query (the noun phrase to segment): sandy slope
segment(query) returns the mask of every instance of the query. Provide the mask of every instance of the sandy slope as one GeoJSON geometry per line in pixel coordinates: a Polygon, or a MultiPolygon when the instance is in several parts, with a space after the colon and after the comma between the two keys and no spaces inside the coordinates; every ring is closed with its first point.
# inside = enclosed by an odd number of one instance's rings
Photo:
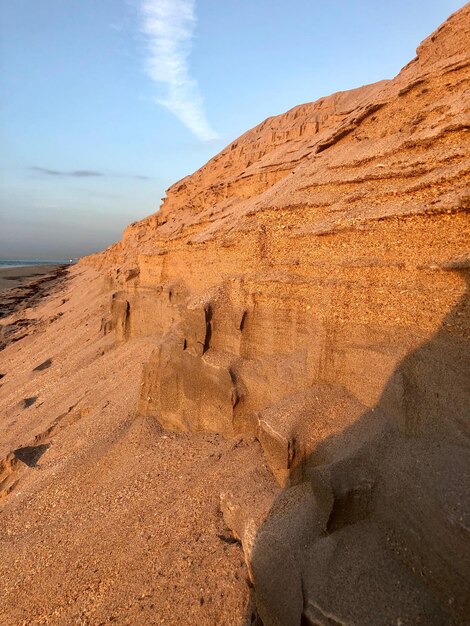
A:
{"type": "Polygon", "coordinates": [[[1,505],[0,622],[38,624],[102,623],[115,620],[128,624],[167,623],[241,623],[251,614],[247,574],[241,549],[225,526],[218,507],[220,493],[237,487],[241,475],[255,474],[272,486],[272,479],[265,468],[256,442],[226,441],[215,435],[177,435],[163,432],[151,418],[134,418],[142,364],[153,345],[147,338],[114,350],[112,337],[100,331],[101,317],[109,296],[102,292],[102,279],[89,269],[73,269],[65,291],[27,312],[31,318],[40,319],[43,327],[31,326],[33,335],[7,347],[0,355],[2,432],[0,458],[6,459],[11,451],[26,447],[15,467],[3,466],[3,501],[1,505]],[[53,362],[41,371],[32,370],[49,359],[53,362]],[[36,398],[35,403],[25,409],[24,398],[36,398]],[[59,310],[64,315],[49,324],[59,310]]]}
{"type": "Polygon", "coordinates": [[[235,141],[196,173],[173,185],[160,213],[128,227],[121,242],[94,256],[45,289],[33,288],[31,300],[11,299],[11,316],[3,319],[0,360],[1,551],[1,623],[240,624],[262,619],[266,626],[314,625],[466,624],[470,607],[469,494],[470,261],[468,255],[470,162],[468,153],[470,4],[465,6],[419,46],[417,55],[395,79],[322,99],[267,120],[235,141]],[[255,610],[246,577],[254,583],[255,610]],[[164,432],[159,424],[180,433],[164,432]]]}

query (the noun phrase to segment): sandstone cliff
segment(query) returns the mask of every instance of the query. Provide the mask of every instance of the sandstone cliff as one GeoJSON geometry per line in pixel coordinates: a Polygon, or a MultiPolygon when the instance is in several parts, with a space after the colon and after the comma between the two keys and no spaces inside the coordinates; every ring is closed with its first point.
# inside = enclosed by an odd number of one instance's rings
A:
{"type": "MultiPolygon", "coordinates": [[[[466,291],[462,273],[467,267],[468,229],[468,7],[463,8],[419,47],[417,57],[393,80],[334,95],[268,120],[239,138],[197,172],[171,187],[159,213],[127,228],[122,241],[103,253],[84,261],[107,271],[114,289],[111,317],[118,341],[152,334],[157,345],[147,368],[139,411],[156,416],[162,424],[184,430],[210,430],[229,434],[259,431],[259,413],[294,394],[308,392],[315,383],[340,385],[366,408],[376,404],[401,358],[430,338],[466,291]]],[[[466,316],[460,315],[447,322],[445,330],[458,342],[465,336],[466,316]]],[[[403,391],[398,384],[390,409],[400,415],[403,391]]],[[[448,410],[444,398],[434,408],[448,410]]],[[[419,419],[416,429],[427,429],[419,419]]]]}
{"type": "MultiPolygon", "coordinates": [[[[385,604],[383,624],[399,619],[444,622],[449,612],[464,615],[468,554],[464,548],[468,519],[461,509],[464,476],[468,478],[469,392],[469,312],[468,308],[469,236],[469,6],[465,7],[419,46],[416,57],[395,79],[327,97],[267,120],[238,139],[196,172],[170,187],[160,212],[128,228],[121,242],[93,261],[110,270],[114,282],[113,319],[118,342],[149,333],[155,337],[155,349],[145,368],[138,410],[170,429],[256,435],[264,448],[266,462],[282,485],[301,485],[302,493],[280,531],[257,529],[258,539],[248,536],[245,520],[234,523],[252,568],[262,618],[268,623],[299,623],[301,613],[307,621],[378,623],[377,606],[385,604]],[[341,580],[349,597],[331,599],[327,589],[341,580]],[[355,590],[350,577],[365,579],[363,591],[355,590]],[[431,477],[444,475],[451,484],[445,488],[431,477]],[[390,578],[376,589],[374,581],[381,575],[390,578]],[[308,524],[297,519],[310,506],[308,524]],[[453,536],[449,545],[437,537],[453,536]]],[[[282,497],[291,498],[296,486],[282,497]]]]}
{"type": "Polygon", "coordinates": [[[233,473],[214,488],[226,524],[243,547],[248,575],[255,588],[257,619],[269,624],[464,624],[469,613],[470,443],[470,362],[469,253],[470,5],[465,6],[419,46],[416,57],[394,79],[332,95],[269,119],[240,137],[202,167],[170,188],[159,212],[127,228],[121,241],[104,252],[83,260],[78,272],[90,272],[89,265],[105,277],[110,303],[108,311],[100,295],[101,337],[116,343],[110,354],[129,355],[133,367],[127,373],[133,396],[124,406],[147,425],[155,421],[168,431],[194,434],[187,441],[224,436],[233,473]],[[256,462],[238,448],[261,445],[262,454],[256,462]]]}

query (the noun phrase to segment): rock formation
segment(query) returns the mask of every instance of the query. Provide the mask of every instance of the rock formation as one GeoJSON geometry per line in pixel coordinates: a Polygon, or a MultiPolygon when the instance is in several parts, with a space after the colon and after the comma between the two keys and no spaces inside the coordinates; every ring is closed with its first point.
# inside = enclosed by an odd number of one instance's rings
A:
{"type": "Polygon", "coordinates": [[[128,227],[121,241],[104,252],[82,260],[81,269],[92,267],[106,277],[110,309],[102,315],[102,333],[113,331],[118,353],[145,340],[146,356],[135,410],[138,418],[154,418],[164,429],[184,433],[214,433],[235,441],[258,441],[278,488],[258,470],[240,472],[239,478],[218,494],[225,521],[242,544],[249,576],[255,588],[257,617],[263,624],[464,624],[469,615],[470,443],[470,360],[469,255],[470,5],[464,6],[419,46],[416,57],[394,79],[326,97],[268,120],[241,136],[194,174],[171,186],[158,213],[128,227]]]}

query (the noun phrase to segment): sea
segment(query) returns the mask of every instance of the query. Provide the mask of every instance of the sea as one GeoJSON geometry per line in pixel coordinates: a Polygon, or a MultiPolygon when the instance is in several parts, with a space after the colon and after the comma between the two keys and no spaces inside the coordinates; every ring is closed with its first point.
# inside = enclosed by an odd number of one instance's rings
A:
{"type": "Polygon", "coordinates": [[[77,259],[0,259],[0,268],[5,268],[26,267],[31,266],[54,265],[60,265],[65,264],[69,265],[75,263],[77,259]]]}

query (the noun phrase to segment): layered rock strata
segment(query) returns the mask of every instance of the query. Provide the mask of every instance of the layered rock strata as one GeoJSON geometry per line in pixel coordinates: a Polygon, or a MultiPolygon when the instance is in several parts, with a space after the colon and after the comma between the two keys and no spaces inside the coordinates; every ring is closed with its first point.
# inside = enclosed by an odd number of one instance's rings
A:
{"type": "Polygon", "coordinates": [[[222,510],[244,547],[257,594],[259,617],[267,624],[318,624],[463,623],[470,610],[468,603],[470,506],[468,497],[470,377],[469,245],[470,7],[466,5],[419,46],[416,56],[395,79],[333,95],[269,119],[239,138],[194,174],[171,186],[159,212],[127,228],[122,241],[85,262],[106,273],[114,293],[109,318],[102,322],[115,329],[116,343],[152,336],[155,347],[144,369],[137,414],[154,417],[166,428],[185,432],[212,431],[226,436],[255,435],[263,447],[267,464],[284,490],[276,498],[252,497],[250,506],[232,494],[222,494],[222,510]]]}

